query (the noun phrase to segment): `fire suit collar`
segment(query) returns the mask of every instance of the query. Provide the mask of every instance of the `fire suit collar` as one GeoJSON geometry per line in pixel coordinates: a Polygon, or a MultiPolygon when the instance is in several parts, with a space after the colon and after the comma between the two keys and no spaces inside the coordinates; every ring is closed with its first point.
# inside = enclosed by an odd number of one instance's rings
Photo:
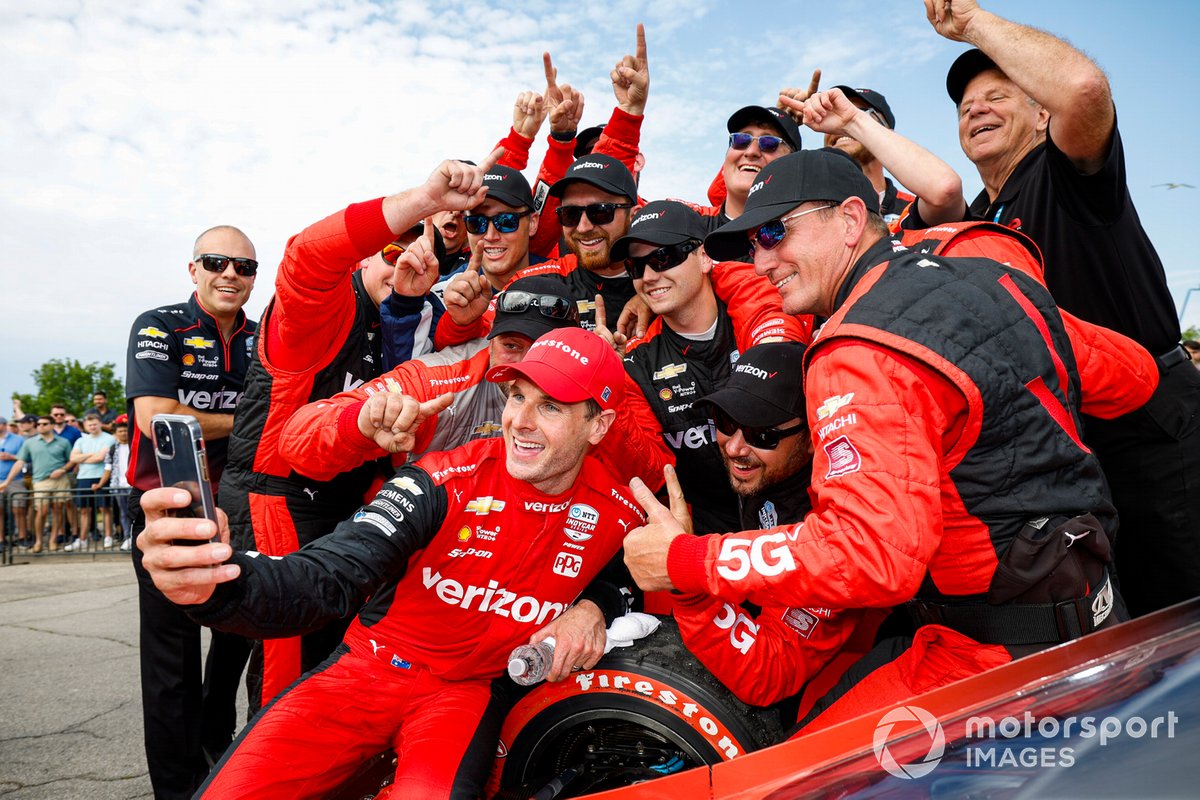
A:
{"type": "MultiPolygon", "coordinates": [[[[896,248],[900,246],[889,236],[884,236],[874,245],[864,253],[851,269],[846,279],[838,290],[834,305],[835,310],[841,307],[862,278],[874,267],[893,258],[896,254],[896,248]]],[[[905,248],[900,252],[908,252],[905,248]]]]}

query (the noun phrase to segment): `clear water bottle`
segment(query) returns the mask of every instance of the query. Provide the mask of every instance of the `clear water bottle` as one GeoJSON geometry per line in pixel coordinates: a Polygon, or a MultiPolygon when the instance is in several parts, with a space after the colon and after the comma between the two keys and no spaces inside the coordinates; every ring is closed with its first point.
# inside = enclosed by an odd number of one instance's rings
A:
{"type": "Polygon", "coordinates": [[[554,638],[548,638],[540,642],[518,646],[511,652],[508,664],[508,675],[519,685],[528,686],[544,680],[553,662],[554,638]]]}

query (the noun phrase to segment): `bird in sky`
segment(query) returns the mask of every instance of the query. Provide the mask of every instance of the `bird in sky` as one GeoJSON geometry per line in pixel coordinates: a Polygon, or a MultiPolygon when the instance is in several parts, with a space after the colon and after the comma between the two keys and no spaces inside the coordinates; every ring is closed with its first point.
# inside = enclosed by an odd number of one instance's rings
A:
{"type": "Polygon", "coordinates": [[[1169,190],[1180,188],[1195,188],[1195,186],[1185,183],[1170,182],[1166,183],[1155,184],[1152,188],[1165,187],[1169,190]]]}

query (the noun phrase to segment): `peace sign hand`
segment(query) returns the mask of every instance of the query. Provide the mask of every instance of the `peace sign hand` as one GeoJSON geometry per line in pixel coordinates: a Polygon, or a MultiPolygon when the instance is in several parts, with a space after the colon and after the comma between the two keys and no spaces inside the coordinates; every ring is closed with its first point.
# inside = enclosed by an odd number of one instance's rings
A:
{"type": "Polygon", "coordinates": [[[691,516],[674,468],[669,465],[663,467],[670,507],[662,505],[645,484],[636,477],[629,484],[635,498],[646,512],[648,523],[629,532],[624,541],[624,560],[638,586],[645,591],[669,590],[674,588],[668,573],[667,558],[672,541],[679,535],[693,535],[691,516]]]}

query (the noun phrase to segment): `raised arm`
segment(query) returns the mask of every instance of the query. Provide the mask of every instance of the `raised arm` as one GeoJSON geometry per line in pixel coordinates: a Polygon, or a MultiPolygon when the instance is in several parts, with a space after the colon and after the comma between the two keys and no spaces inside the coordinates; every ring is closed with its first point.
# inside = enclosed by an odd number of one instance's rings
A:
{"type": "Polygon", "coordinates": [[[989,57],[1005,75],[1050,113],[1050,135],[1056,146],[1085,174],[1095,172],[1103,163],[1115,126],[1115,115],[1110,86],[1102,70],[1083,53],[1052,34],[1005,19],[982,9],[975,0],[925,0],[927,18],[936,31],[945,38],[973,45],[989,57]]]}

